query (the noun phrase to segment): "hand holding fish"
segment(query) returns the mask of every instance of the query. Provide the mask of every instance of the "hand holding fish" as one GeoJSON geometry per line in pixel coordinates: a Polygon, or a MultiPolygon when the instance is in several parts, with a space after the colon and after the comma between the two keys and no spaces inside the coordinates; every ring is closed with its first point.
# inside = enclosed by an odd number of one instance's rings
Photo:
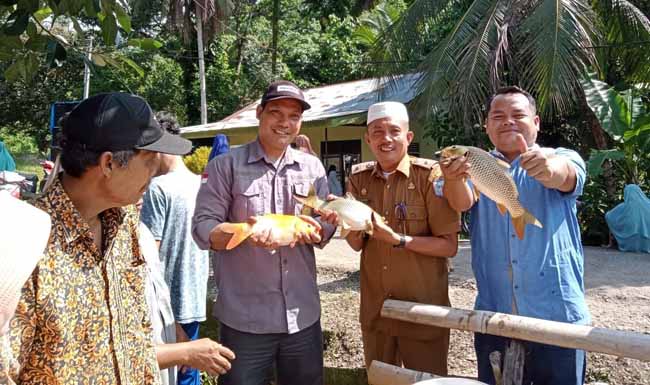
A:
{"type": "Polygon", "coordinates": [[[297,244],[317,244],[321,242],[322,238],[322,228],[320,224],[313,218],[309,216],[305,215],[298,215],[297,217],[313,227],[316,231],[299,230],[296,234],[297,240],[293,243],[288,246],[293,247],[297,244]]]}
{"type": "Polygon", "coordinates": [[[387,243],[391,245],[395,245],[399,244],[400,240],[400,236],[389,226],[382,220],[377,218],[378,214],[373,213],[372,218],[373,228],[373,232],[371,238],[379,241],[387,243]]]}
{"type": "MultiPolygon", "coordinates": [[[[314,208],[314,212],[318,215],[320,215],[321,221],[325,222],[334,226],[338,226],[340,222],[340,218],[336,211],[322,208],[314,208]]],[[[329,194],[326,199],[327,202],[330,202],[340,197],[333,194],[329,194]]]]}
{"type": "Polygon", "coordinates": [[[467,162],[467,157],[463,155],[461,156],[444,159],[439,163],[445,181],[463,181],[469,177],[469,171],[471,164],[467,162]]]}

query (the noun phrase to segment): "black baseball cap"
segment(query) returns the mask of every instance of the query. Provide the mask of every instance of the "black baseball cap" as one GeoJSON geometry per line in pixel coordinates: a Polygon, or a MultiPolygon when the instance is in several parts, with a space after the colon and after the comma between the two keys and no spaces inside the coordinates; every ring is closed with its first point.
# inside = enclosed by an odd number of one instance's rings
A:
{"type": "Polygon", "coordinates": [[[68,141],[79,143],[94,151],[121,151],[137,149],[176,155],[183,155],[190,152],[192,145],[190,141],[179,136],[170,134],[161,128],[147,102],[141,97],[126,93],[115,92],[98,94],[84,100],[80,103],[68,114],[63,123],[62,132],[68,141]]]}
{"type": "Polygon", "coordinates": [[[311,108],[310,104],[306,102],[302,90],[292,82],[284,80],[282,80],[271,83],[262,97],[261,102],[263,108],[269,101],[281,99],[294,99],[300,102],[304,111],[311,108]]]}

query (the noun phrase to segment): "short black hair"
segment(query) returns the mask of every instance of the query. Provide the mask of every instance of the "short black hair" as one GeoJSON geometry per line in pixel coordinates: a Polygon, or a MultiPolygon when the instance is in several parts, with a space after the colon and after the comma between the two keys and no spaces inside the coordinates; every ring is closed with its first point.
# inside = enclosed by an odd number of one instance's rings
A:
{"type": "Polygon", "coordinates": [[[155,113],[156,119],[163,130],[164,130],[171,134],[176,135],[180,135],[180,127],[176,116],[172,113],[165,111],[159,111],[155,113]]]}
{"type": "Polygon", "coordinates": [[[536,101],[534,97],[530,93],[523,89],[517,86],[508,86],[497,89],[497,91],[488,98],[486,105],[486,114],[490,112],[492,102],[496,97],[500,95],[511,94],[522,94],[527,98],[532,109],[533,114],[537,114],[537,110],[536,101]]]}
{"type": "Polygon", "coordinates": [[[330,173],[332,171],[337,171],[337,169],[336,165],[332,164],[331,164],[328,169],[328,173],[330,173]]]}

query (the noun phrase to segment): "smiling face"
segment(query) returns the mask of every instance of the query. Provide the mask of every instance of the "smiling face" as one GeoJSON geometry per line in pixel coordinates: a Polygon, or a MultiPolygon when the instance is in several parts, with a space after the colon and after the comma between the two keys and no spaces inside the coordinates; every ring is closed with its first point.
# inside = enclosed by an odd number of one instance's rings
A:
{"type": "Polygon", "coordinates": [[[495,145],[496,149],[505,155],[509,158],[513,158],[519,155],[521,151],[517,143],[517,135],[521,133],[529,147],[535,143],[539,129],[539,117],[535,112],[528,99],[525,95],[518,93],[499,94],[492,100],[488,114],[486,130],[491,142],[495,145]]]}
{"type": "Polygon", "coordinates": [[[365,135],[366,142],[375,156],[382,170],[386,172],[390,172],[394,170],[407,153],[408,147],[413,138],[413,132],[409,131],[408,124],[403,121],[395,121],[390,117],[384,117],[386,118],[376,119],[369,124],[365,135]]]}
{"type": "Polygon", "coordinates": [[[273,158],[279,158],[293,141],[300,131],[302,120],[302,105],[296,99],[280,99],[269,101],[263,108],[261,105],[257,107],[257,117],[259,121],[259,140],[266,153],[273,158]]]}

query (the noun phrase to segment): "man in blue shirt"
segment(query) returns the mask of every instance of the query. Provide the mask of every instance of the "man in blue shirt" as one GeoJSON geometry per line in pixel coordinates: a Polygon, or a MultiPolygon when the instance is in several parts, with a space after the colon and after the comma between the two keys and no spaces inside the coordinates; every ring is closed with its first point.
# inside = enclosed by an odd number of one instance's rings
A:
{"type": "MultiPolygon", "coordinates": [[[[576,151],[560,148],[542,148],[536,144],[540,121],[533,96],[518,87],[507,87],[497,91],[489,101],[486,131],[495,148],[490,154],[510,163],[510,173],[518,189],[522,205],[544,224],[542,229],[528,225],[522,241],[516,236],[509,214],[501,215],[493,201],[483,195],[476,202],[470,187],[464,182],[471,164],[461,157],[441,166],[445,181],[445,193],[463,195],[464,204],[456,210],[470,210],[470,228],[472,252],[472,265],[478,288],[475,309],[485,310],[578,324],[589,324],[590,318],[584,295],[583,272],[583,253],[578,222],[576,216],[576,199],[582,192],[586,177],[585,164],[576,151]]],[[[527,342],[524,378],[526,384],[570,385],[583,384],[586,360],[584,351],[527,342]]],[[[495,381],[489,361],[489,354],[494,350],[505,351],[508,339],[476,332],[475,339],[479,380],[493,385],[495,381]]]]}

